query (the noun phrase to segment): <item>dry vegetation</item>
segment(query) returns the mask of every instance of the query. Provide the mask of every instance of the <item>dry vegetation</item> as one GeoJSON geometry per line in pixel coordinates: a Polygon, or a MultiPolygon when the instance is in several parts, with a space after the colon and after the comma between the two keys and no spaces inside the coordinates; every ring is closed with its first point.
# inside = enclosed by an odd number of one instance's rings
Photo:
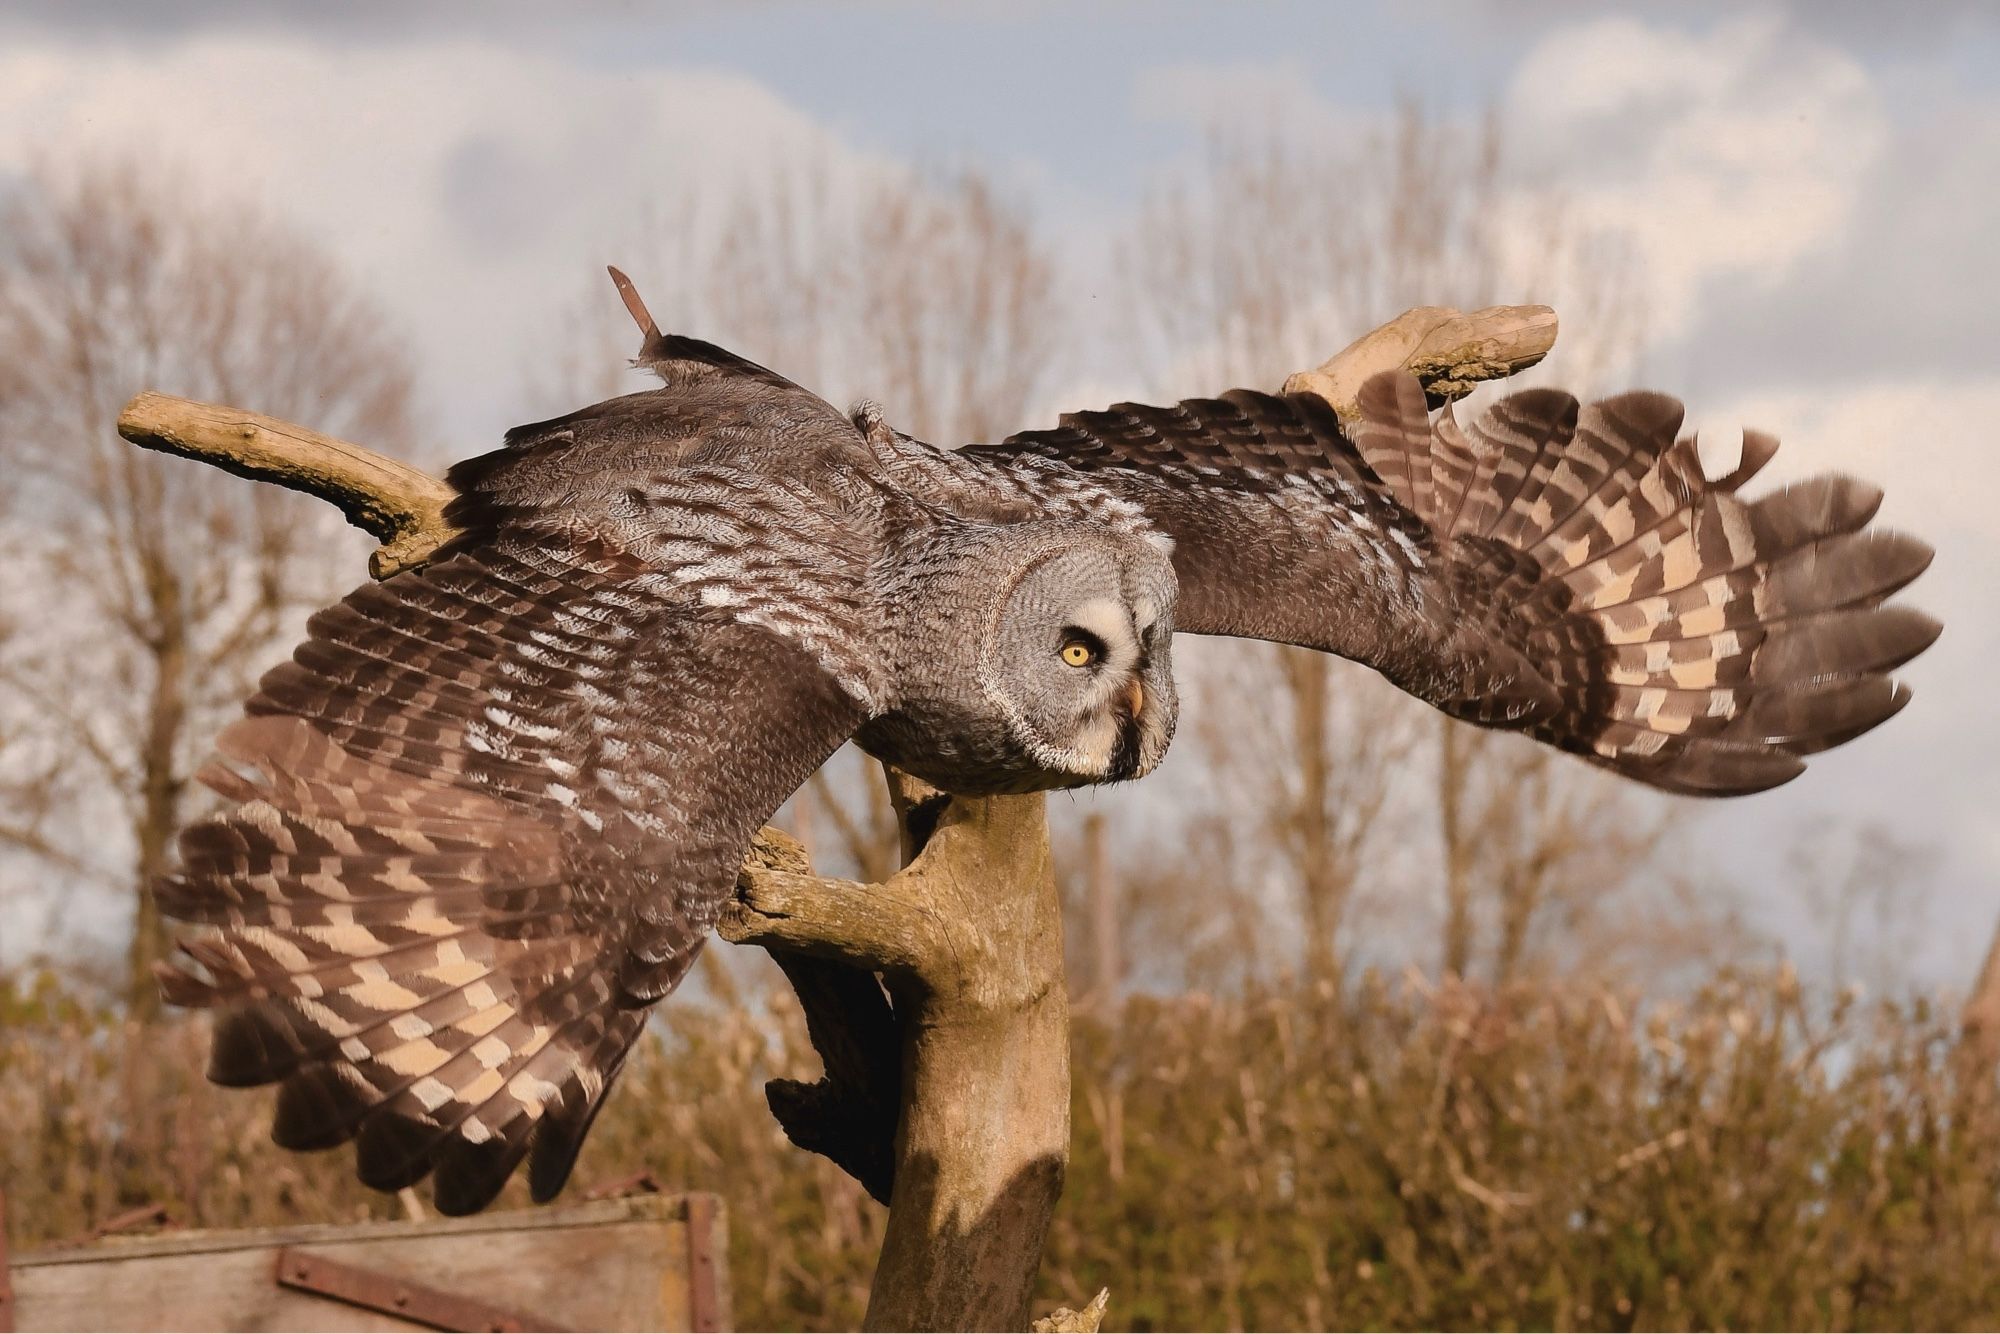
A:
{"type": "MultiPolygon", "coordinates": [[[[1347,991],[1279,984],[1232,997],[1139,997],[1077,1028],[1073,1163],[1042,1273],[1046,1306],[1111,1286],[1113,1325],[1130,1328],[1953,1328],[1982,1326],[2000,1306],[2000,1106],[1989,1066],[1961,1049],[1947,1019],[1923,1010],[1847,1005],[1816,1015],[1789,977],[1720,978],[1683,1004],[1643,1006],[1609,989],[1517,988],[1496,993],[1363,979],[1347,991]]],[[[18,1246],[72,1239],[135,1205],[161,1204],[180,1225],[221,1226],[390,1215],[400,1207],[351,1183],[345,1152],[301,1158],[267,1144],[264,1099],[212,1089],[200,1079],[201,1037],[190,1020],[143,1027],[76,1002],[55,985],[10,1005],[0,1046],[0,1157],[18,1246]]],[[[728,1200],[738,1321],[743,1328],[843,1329],[860,1319],[884,1213],[826,1161],[790,1149],[762,1107],[762,1078],[810,1072],[811,1056],[787,1008],[675,1006],[633,1062],[579,1166],[579,1187],[647,1170],[664,1183],[718,1191],[728,1200]]]]}

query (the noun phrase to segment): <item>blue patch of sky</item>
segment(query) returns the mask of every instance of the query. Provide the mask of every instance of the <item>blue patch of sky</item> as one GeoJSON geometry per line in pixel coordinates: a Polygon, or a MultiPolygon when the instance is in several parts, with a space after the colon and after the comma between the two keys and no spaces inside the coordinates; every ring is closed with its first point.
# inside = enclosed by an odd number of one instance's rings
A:
{"type": "Polygon", "coordinates": [[[1190,148],[1195,126],[1140,114],[1135,97],[1142,74],[1162,66],[1287,64],[1302,72],[1316,91],[1335,106],[1365,109],[1384,106],[1406,91],[1441,109],[1474,108],[1497,96],[1525,33],[1500,41],[1411,22],[1395,5],[1233,4],[1166,3],[1055,9],[1028,5],[1016,14],[985,6],[951,9],[761,5],[680,15],[671,22],[594,27],[579,53],[608,67],[684,64],[727,68],[756,79],[860,146],[927,163],[1031,161],[1060,187],[1118,201],[1137,197],[1153,169],[1190,148]]]}

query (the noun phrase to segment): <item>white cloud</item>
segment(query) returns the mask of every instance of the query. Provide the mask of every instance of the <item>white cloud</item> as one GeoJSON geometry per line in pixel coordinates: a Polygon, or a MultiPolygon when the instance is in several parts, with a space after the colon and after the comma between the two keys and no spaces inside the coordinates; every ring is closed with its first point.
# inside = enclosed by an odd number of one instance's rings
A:
{"type": "Polygon", "coordinates": [[[18,44],[0,55],[0,172],[21,167],[54,145],[66,159],[94,149],[156,161],[188,175],[195,198],[221,184],[269,202],[280,215],[323,237],[340,261],[385,301],[426,357],[426,387],[448,412],[448,442],[460,450],[493,442],[521,409],[523,358],[550,352],[561,312],[620,242],[630,242],[652,206],[694,192],[715,201],[778,160],[813,160],[835,179],[894,168],[852,147],[760,84],[737,74],[689,69],[594,70],[522,49],[448,40],[356,51],[294,37],[213,35],[143,52],[58,44],[18,44]]]}
{"type": "Polygon", "coordinates": [[[1850,220],[1867,173],[1887,143],[1886,115],[1867,72],[1853,57],[1768,16],[1730,22],[1696,35],[1615,17],[1555,30],[1530,51],[1514,74],[1505,103],[1510,140],[1541,185],[1554,181],[1571,202],[1578,219],[1629,238],[1649,285],[1650,325],[1662,337],[1679,333],[1695,315],[1703,284],[1727,278],[1754,290],[1779,284],[1801,258],[1832,243],[1850,220]]]}
{"type": "Polygon", "coordinates": [[[1994,760],[2000,752],[2000,714],[1984,705],[2000,650],[2000,604],[1991,591],[1997,549],[1990,505],[2000,474],[1990,443],[1991,423],[2000,419],[2000,376],[1956,382],[1940,378],[1891,380],[1839,389],[1754,393],[1700,414],[1704,438],[1731,439],[1741,423],[1774,429],[1784,443],[1761,489],[1824,472],[1845,472],[1879,483],[1886,494],[1877,523],[1920,536],[1937,548],[1936,563],[1898,599],[1940,618],[1946,629],[1937,644],[1899,673],[1914,689],[1910,708],[1876,733],[1813,761],[1807,774],[1780,792],[1715,809],[1705,825],[1743,857],[1770,859],[1791,835],[1780,832],[1814,814],[1835,814],[1858,827],[1879,828],[1938,855],[1936,933],[1928,934],[1925,957],[1909,961],[1916,975],[1959,983],[1972,974],[2000,907],[1991,889],[2000,879],[2000,842],[1992,818],[1994,760]]]}

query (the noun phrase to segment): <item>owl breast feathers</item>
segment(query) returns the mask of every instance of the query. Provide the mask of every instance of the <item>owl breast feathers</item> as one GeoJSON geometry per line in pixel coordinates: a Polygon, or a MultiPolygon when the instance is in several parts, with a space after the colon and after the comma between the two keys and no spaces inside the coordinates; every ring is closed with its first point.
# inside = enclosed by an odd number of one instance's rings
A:
{"type": "Polygon", "coordinates": [[[945,451],[845,415],[777,374],[702,342],[659,334],[626,288],[662,386],[510,433],[504,448],[451,470],[458,538],[428,566],[364,588],[316,616],[293,658],[267,676],[202,776],[228,803],[181,835],[182,871],[155,887],[163,911],[191,926],[162,982],[174,1002],[219,1007],[210,1076],[225,1085],[280,1084],[274,1137],[295,1149],[355,1141],[360,1177],[383,1190],[434,1177],[438,1208],[457,1214],[484,1206],[525,1157],[535,1199],[555,1195],[648,1012],[686,973],[725,900],[751,834],[846,740],[960,793],[1049,788],[1139,776],[1159,761],[1174,728],[1173,633],[1234,635],[1306,646],[1361,661],[1457,719],[1517,730],[1666,792],[1728,796],[1787,782],[1810,755],[1874,728],[1909,698],[1888,674],[1936,638],[1935,621],[1884,601],[1929,564],[1923,542],[1867,527],[1881,495],[1854,478],[1823,476],[1747,502],[1738,491],[1776,449],[1754,433],[1728,477],[1707,478],[1674,399],[1636,392],[1584,406],[1554,390],[1513,393],[1463,427],[1399,372],[1369,382],[1351,433],[1318,398],[1242,391],[1162,408],[1123,404],[993,444],[945,451]]]}

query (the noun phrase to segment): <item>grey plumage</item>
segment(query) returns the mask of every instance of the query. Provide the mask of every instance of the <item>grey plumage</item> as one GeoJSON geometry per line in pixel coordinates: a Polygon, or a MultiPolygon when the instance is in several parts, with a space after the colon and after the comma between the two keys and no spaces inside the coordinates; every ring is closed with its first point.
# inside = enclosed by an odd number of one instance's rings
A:
{"type": "Polygon", "coordinates": [[[182,835],[183,870],[156,888],[164,911],[194,927],[162,981],[175,1002],[221,1006],[210,1074],[224,1084],[281,1083],[275,1137],[299,1149],[355,1140],[362,1179],[389,1190],[433,1174],[441,1210],[483,1207],[525,1156],[537,1199],[557,1192],[646,1012],[692,965],[753,831],[846,739],[953,792],[1037,790],[1140,777],[1161,760],[1175,727],[1174,630],[1302,643],[1362,661],[1453,716],[1529,734],[1672,792],[1746,793],[1789,779],[1807,755],[1874,727],[1908,698],[1886,674],[1936,637],[1935,621],[1882,603],[1929,562],[1923,543],[1864,529],[1880,496],[1852,478],[1822,478],[1750,504],[1735,495],[1776,446],[1752,436],[1735,475],[1707,480],[1671,398],[1631,394],[1586,407],[1552,390],[1505,397],[1469,427],[1426,412],[1415,380],[1394,374],[1370,382],[1352,439],[1321,400],[1241,391],[1166,408],[1124,404],[994,444],[944,451],[896,433],[873,407],[850,418],[772,371],[700,341],[662,334],[619,275],[661,387],[510,432],[504,448],[451,470],[458,538],[427,567],[363,589],[316,617],[293,660],[270,673],[202,777],[232,804],[182,835]]]}

